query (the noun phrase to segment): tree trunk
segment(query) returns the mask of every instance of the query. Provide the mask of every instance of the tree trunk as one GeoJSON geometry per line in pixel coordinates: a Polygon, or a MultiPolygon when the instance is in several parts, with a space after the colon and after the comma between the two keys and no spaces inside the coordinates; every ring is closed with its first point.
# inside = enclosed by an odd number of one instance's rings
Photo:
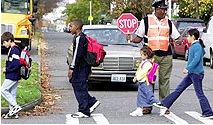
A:
{"type": "Polygon", "coordinates": [[[198,18],[199,20],[199,9],[198,0],[194,0],[195,10],[196,8],[196,14],[195,12],[196,16],[195,14],[197,20],[198,18]]]}

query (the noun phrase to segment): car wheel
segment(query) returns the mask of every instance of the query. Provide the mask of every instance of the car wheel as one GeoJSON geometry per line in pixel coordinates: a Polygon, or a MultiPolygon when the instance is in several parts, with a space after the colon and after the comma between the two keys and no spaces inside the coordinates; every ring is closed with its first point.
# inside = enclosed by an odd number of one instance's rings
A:
{"type": "Polygon", "coordinates": [[[210,68],[212,68],[213,70],[213,52],[211,52],[210,55],[210,68]]]}
{"type": "Polygon", "coordinates": [[[185,61],[188,61],[188,56],[189,52],[188,48],[186,48],[185,53],[185,59],[184,57],[185,61]]]}

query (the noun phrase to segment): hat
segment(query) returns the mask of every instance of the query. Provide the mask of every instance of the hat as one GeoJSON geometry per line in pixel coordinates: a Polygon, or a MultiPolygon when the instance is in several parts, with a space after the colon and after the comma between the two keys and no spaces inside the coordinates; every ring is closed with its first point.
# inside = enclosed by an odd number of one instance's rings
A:
{"type": "Polygon", "coordinates": [[[155,0],[152,5],[153,7],[158,8],[167,9],[168,7],[168,5],[166,5],[165,0],[155,0]]]}

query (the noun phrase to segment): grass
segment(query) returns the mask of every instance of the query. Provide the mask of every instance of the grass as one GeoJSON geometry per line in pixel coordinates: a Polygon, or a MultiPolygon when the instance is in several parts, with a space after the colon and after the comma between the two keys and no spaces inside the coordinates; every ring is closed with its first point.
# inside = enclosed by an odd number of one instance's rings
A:
{"type": "MultiPolygon", "coordinates": [[[[32,62],[32,64],[30,78],[26,80],[23,79],[19,80],[18,84],[17,95],[16,99],[18,104],[21,105],[31,102],[36,99],[41,98],[41,94],[42,88],[40,84],[41,84],[39,80],[39,69],[38,71],[39,66],[38,63],[34,62],[32,62]]],[[[5,60],[1,60],[1,85],[2,85],[5,79],[5,75],[2,72],[2,68],[6,66],[5,63],[6,62],[5,60]]],[[[7,107],[9,106],[6,100],[1,96],[1,107],[7,107]]]]}

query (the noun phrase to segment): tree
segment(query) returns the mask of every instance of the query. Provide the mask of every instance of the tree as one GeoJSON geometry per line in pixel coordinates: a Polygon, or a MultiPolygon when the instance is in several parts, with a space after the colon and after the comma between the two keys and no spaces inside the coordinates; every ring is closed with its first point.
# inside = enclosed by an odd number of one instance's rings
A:
{"type": "Polygon", "coordinates": [[[36,17],[37,15],[38,23],[38,29],[40,29],[42,25],[42,19],[43,15],[44,15],[53,11],[53,9],[58,7],[58,4],[56,3],[63,1],[61,0],[38,0],[38,11],[36,17]]]}
{"type": "Polygon", "coordinates": [[[183,18],[187,18],[185,17],[192,18],[196,18],[204,20],[205,23],[207,23],[210,17],[213,16],[213,0],[181,0],[178,2],[180,11],[179,12],[179,16],[183,18]]]}

